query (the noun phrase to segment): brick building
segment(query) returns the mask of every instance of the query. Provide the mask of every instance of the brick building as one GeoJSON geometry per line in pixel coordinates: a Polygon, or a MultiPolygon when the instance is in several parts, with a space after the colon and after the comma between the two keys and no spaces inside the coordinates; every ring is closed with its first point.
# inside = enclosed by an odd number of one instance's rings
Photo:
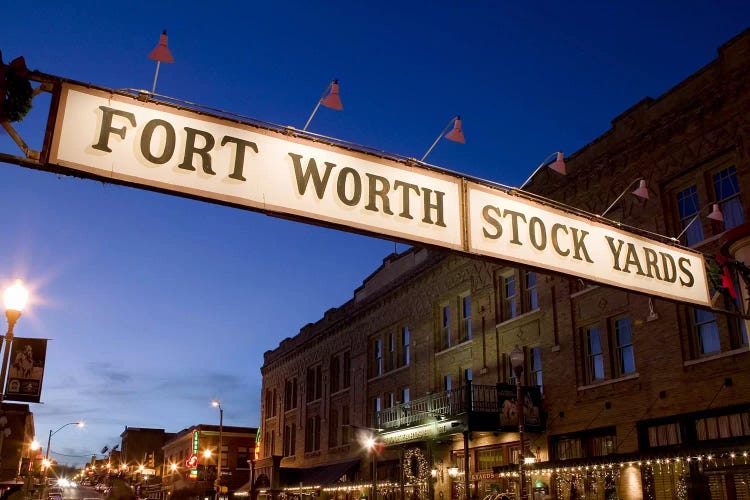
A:
{"type": "Polygon", "coordinates": [[[716,307],[730,312],[721,313],[534,270],[419,248],[389,256],[348,301],[265,354],[257,485],[265,494],[355,498],[363,495],[398,498],[483,498],[491,492],[519,492],[520,461],[529,498],[726,499],[750,497],[750,352],[748,346],[748,289],[750,257],[750,121],[745,110],[750,109],[750,30],[720,46],[717,59],[657,99],[646,98],[613,120],[611,129],[568,158],[566,177],[544,169],[530,181],[527,191],[593,214],[601,214],[624,192],[605,218],[656,238],[729,259],[734,285],[721,280],[721,267],[711,266],[716,307]],[[520,345],[524,362],[520,380],[527,394],[525,446],[521,450],[514,393],[516,378],[509,355],[520,345]],[[646,201],[628,194],[642,178],[648,183],[649,197],[646,201]],[[708,218],[715,204],[723,212],[723,222],[708,218]]]}
{"type": "MultiPolygon", "coordinates": [[[[163,446],[164,464],[161,472],[162,482],[162,497],[166,497],[180,490],[188,490],[202,496],[209,496],[213,494],[217,473],[220,432],[220,426],[201,424],[183,430],[173,435],[163,446]]],[[[224,425],[221,430],[221,486],[226,488],[226,495],[230,496],[250,479],[250,461],[254,450],[257,428],[230,426],[224,425]]]]}

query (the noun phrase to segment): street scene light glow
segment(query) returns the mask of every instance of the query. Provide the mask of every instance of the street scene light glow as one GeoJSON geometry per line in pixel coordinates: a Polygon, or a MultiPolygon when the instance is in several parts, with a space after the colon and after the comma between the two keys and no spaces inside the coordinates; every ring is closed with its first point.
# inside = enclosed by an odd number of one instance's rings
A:
{"type": "Polygon", "coordinates": [[[3,294],[3,298],[6,310],[22,311],[26,305],[29,295],[28,291],[23,284],[23,280],[17,279],[14,284],[7,288],[3,294]]]}

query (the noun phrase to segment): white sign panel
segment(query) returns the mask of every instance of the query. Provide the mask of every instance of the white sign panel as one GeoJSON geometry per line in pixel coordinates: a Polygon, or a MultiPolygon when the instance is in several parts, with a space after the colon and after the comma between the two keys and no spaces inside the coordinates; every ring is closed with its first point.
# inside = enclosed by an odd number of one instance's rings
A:
{"type": "Polygon", "coordinates": [[[661,297],[705,305],[710,303],[704,260],[699,254],[651,240],[575,215],[475,183],[468,183],[468,227],[471,253],[495,257],[576,276],[593,281],[661,297]]]}
{"type": "Polygon", "coordinates": [[[117,94],[66,83],[62,90],[49,162],[112,179],[278,213],[355,228],[368,232],[457,249],[462,249],[460,179],[421,168],[415,168],[370,154],[329,145],[267,129],[117,94]]]}
{"type": "Polygon", "coordinates": [[[66,82],[62,87],[49,153],[50,163],[103,178],[325,224],[502,259],[665,298],[710,306],[705,265],[701,254],[648,239],[514,194],[449,174],[409,165],[370,153],[280,131],[133,97],[66,82]]]}

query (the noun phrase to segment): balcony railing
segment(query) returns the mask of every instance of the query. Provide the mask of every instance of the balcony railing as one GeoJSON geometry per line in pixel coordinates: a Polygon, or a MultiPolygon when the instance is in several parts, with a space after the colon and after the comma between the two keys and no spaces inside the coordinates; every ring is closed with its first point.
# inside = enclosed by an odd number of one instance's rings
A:
{"type": "Polygon", "coordinates": [[[376,427],[382,429],[392,429],[422,424],[442,418],[453,418],[471,411],[478,412],[496,413],[499,411],[497,399],[497,386],[467,384],[450,390],[432,394],[376,412],[376,427]],[[470,388],[471,397],[467,399],[467,388],[470,388]]]}

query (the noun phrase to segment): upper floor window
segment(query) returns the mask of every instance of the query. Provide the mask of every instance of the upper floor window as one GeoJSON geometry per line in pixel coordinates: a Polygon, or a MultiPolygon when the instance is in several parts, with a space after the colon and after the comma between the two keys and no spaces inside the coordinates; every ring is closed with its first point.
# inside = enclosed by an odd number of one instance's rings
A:
{"type": "Polygon", "coordinates": [[[462,296],[460,300],[461,304],[461,332],[460,330],[461,340],[463,341],[472,339],[471,310],[471,298],[469,294],[462,296]]]}
{"type": "Polygon", "coordinates": [[[305,452],[311,452],[320,450],[320,431],[321,419],[319,415],[311,416],[306,419],[305,432],[305,452]]]}
{"type": "Polygon", "coordinates": [[[509,275],[502,278],[503,288],[503,298],[502,319],[507,320],[515,317],[519,314],[518,307],[518,298],[516,288],[515,275],[509,275]]]}
{"type": "Polygon", "coordinates": [[[404,326],[401,330],[402,350],[402,365],[406,366],[410,364],[410,332],[408,326],[404,326]]]}
{"type": "Polygon", "coordinates": [[[410,399],[410,391],[409,387],[403,387],[401,391],[401,404],[405,404],[409,403],[410,399]]]}
{"type": "Polygon", "coordinates": [[[297,407],[297,378],[290,378],[285,381],[284,396],[284,411],[288,411],[297,407]]]}
{"type": "Polygon", "coordinates": [[[614,320],[614,336],[616,352],[617,374],[619,376],[630,374],[635,372],[635,364],[630,317],[623,317],[614,320]]]}
{"type": "Polygon", "coordinates": [[[338,356],[333,356],[330,361],[330,368],[329,372],[331,393],[339,392],[340,388],[340,361],[338,356]]]}
{"type": "Polygon", "coordinates": [[[321,365],[316,365],[318,366],[308,368],[306,380],[306,402],[316,401],[322,397],[322,374],[321,365]]]}
{"type": "Polygon", "coordinates": [[[537,276],[535,272],[529,271],[525,271],[524,274],[525,279],[524,294],[524,310],[529,311],[539,309],[537,285],[537,276]]]}
{"type": "Polygon", "coordinates": [[[351,384],[351,358],[350,351],[343,352],[343,371],[342,384],[343,388],[348,388],[351,384]]]}
{"type": "Polygon", "coordinates": [[[723,218],[724,229],[727,230],[738,226],[744,222],[744,213],[740,197],[740,191],[735,167],[731,166],[718,172],[713,175],[713,183],[716,200],[719,204],[722,212],[723,218]]]}
{"type": "Polygon", "coordinates": [[[693,246],[721,232],[738,226],[745,222],[745,217],[740,188],[743,184],[739,180],[735,166],[727,166],[727,157],[708,163],[704,167],[693,169],[670,182],[671,197],[675,201],[679,225],[674,231],[683,234],[682,241],[686,246],[693,246]],[[718,204],[723,216],[723,222],[713,222],[706,217],[714,204],[718,204]]]}
{"type": "Polygon", "coordinates": [[[540,391],[543,387],[542,366],[542,348],[538,346],[534,347],[530,350],[529,362],[530,360],[530,372],[532,376],[532,383],[540,387],[540,391]]]}
{"type": "Polygon", "coordinates": [[[266,389],[265,406],[265,414],[266,418],[270,418],[277,415],[276,400],[276,389],[266,389]]]}
{"type": "Polygon", "coordinates": [[[440,317],[441,319],[439,337],[439,349],[442,350],[449,348],[451,345],[451,316],[450,305],[446,304],[441,306],[440,311],[440,317]]]}
{"type": "Polygon", "coordinates": [[[537,284],[538,276],[536,272],[517,269],[515,270],[505,270],[498,278],[496,282],[498,301],[498,305],[499,321],[506,321],[514,318],[521,314],[539,309],[539,293],[537,284]]]}
{"type": "Polygon", "coordinates": [[[552,450],[552,459],[563,460],[579,458],[602,456],[614,453],[617,448],[616,433],[614,428],[604,428],[585,431],[568,435],[551,437],[552,450]]]}
{"type": "Polygon", "coordinates": [[[694,315],[694,329],[697,349],[699,355],[704,355],[716,353],[721,351],[720,338],[716,314],[714,312],[695,308],[697,309],[693,309],[694,315]]]}
{"type": "Polygon", "coordinates": [[[599,381],[605,379],[604,366],[604,355],[602,346],[601,329],[597,326],[584,327],[585,363],[585,375],[587,384],[599,381]]]}
{"type": "Polygon", "coordinates": [[[680,223],[680,233],[687,228],[683,235],[685,246],[691,246],[703,240],[703,228],[699,221],[693,221],[700,208],[699,205],[696,185],[693,185],[677,193],[677,200],[680,223]]]}
{"type": "Polygon", "coordinates": [[[373,375],[378,376],[382,375],[383,371],[383,363],[382,340],[380,339],[375,339],[373,346],[373,368],[374,366],[373,375]]]}

